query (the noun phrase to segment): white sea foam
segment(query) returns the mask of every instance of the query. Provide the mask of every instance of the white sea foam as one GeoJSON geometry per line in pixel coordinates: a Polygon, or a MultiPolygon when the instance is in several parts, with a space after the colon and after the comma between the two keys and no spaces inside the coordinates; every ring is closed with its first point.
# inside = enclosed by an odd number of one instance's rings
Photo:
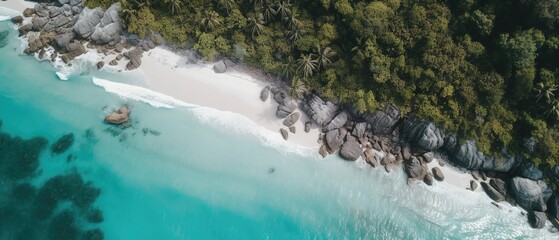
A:
{"type": "Polygon", "coordinates": [[[188,107],[192,107],[196,105],[194,105],[185,103],[170,96],[153,91],[149,89],[137,86],[121,83],[111,81],[94,77],[93,78],[93,82],[94,84],[103,88],[108,92],[115,94],[124,99],[129,99],[144,102],[149,104],[154,107],[173,108],[179,106],[188,107]]]}
{"type": "Polygon", "coordinates": [[[9,8],[4,7],[0,7],[0,21],[4,21],[9,20],[13,17],[20,15],[21,14],[17,11],[9,8]]]}

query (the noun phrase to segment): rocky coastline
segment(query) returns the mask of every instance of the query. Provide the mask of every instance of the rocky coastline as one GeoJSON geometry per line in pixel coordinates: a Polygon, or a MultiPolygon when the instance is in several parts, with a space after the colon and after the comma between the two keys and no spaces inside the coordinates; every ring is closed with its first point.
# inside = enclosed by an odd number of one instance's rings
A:
{"type": "Polygon", "coordinates": [[[28,8],[23,11],[22,16],[13,17],[12,22],[18,25],[19,35],[28,38],[28,45],[23,52],[27,54],[35,54],[39,58],[53,61],[62,60],[65,64],[70,65],[73,59],[89,51],[93,51],[106,56],[114,56],[112,60],[100,61],[96,65],[99,70],[106,65],[116,66],[121,61],[126,61],[125,70],[133,70],[140,66],[143,53],[155,48],[155,44],[150,39],[141,39],[136,35],[128,34],[123,30],[118,16],[120,9],[119,3],[115,3],[105,10],[99,7],[94,9],[86,8],[83,0],[58,0],[46,3],[36,3],[33,8],[28,8]]]}
{"type": "MultiPolygon", "coordinates": [[[[471,174],[474,179],[470,183],[469,189],[473,191],[480,185],[498,208],[500,202],[506,201],[514,206],[518,206],[526,210],[528,223],[534,228],[543,228],[548,219],[556,228],[559,228],[559,191],[555,191],[544,179],[544,173],[528,160],[506,154],[500,158],[490,157],[478,150],[474,140],[469,140],[462,144],[455,135],[447,133],[432,122],[419,119],[412,116],[402,116],[396,106],[390,105],[384,110],[371,113],[360,113],[351,105],[341,105],[326,101],[316,94],[312,94],[299,101],[299,107],[313,122],[306,122],[305,126],[313,125],[322,130],[318,140],[320,144],[319,154],[323,157],[337,152],[342,159],[353,161],[362,158],[373,168],[382,167],[388,172],[401,167],[408,177],[408,184],[423,182],[428,185],[432,185],[434,180],[444,181],[444,173],[436,166],[431,168],[427,165],[437,158],[441,167],[446,163],[471,174]]],[[[298,119],[299,113],[295,111],[297,101],[290,99],[286,91],[276,87],[265,87],[260,94],[260,100],[265,101],[269,96],[278,104],[276,116],[290,124],[298,119]]],[[[547,176],[552,182],[558,179],[559,175],[547,176]]],[[[287,140],[287,130],[281,129],[282,136],[287,140]]]]}
{"type": "MultiPolygon", "coordinates": [[[[374,168],[382,167],[388,172],[401,167],[407,175],[409,185],[422,182],[430,186],[435,181],[444,181],[444,176],[438,167],[429,168],[428,164],[435,159],[442,159],[447,163],[471,173],[475,181],[470,182],[470,189],[474,190],[480,186],[495,203],[506,201],[526,210],[528,223],[535,228],[543,228],[547,220],[559,229],[559,191],[554,191],[546,181],[557,181],[559,177],[559,170],[546,175],[529,160],[506,154],[499,158],[488,156],[478,150],[473,139],[461,144],[457,136],[447,133],[433,123],[410,116],[402,116],[397,106],[391,105],[384,110],[371,113],[360,113],[351,105],[342,105],[323,100],[319,95],[312,94],[299,101],[292,100],[285,90],[278,86],[264,88],[260,93],[260,99],[265,102],[269,97],[277,103],[276,117],[283,120],[284,127],[279,132],[284,139],[288,140],[289,134],[297,131],[293,124],[301,119],[298,108],[312,120],[304,123],[306,133],[312,127],[321,128],[319,154],[324,157],[337,152],[343,160],[354,161],[361,158],[374,168]]],[[[103,61],[97,63],[97,68],[101,69],[106,65],[118,65],[123,59],[127,60],[126,70],[132,70],[139,67],[144,53],[155,47],[154,41],[126,33],[118,21],[119,4],[114,4],[105,11],[100,8],[90,9],[84,6],[83,0],[60,0],[50,3],[37,3],[34,8],[25,9],[22,16],[13,17],[12,21],[19,26],[19,35],[28,38],[28,45],[24,52],[28,54],[37,54],[40,59],[60,60],[70,65],[73,59],[89,51],[95,51],[100,54],[116,56],[107,63],[103,61]]],[[[230,65],[227,61],[219,61],[214,68],[215,73],[225,73],[230,65]]],[[[105,120],[110,123],[120,124],[127,121],[128,110],[114,113],[127,116],[122,118],[105,120]]]]}

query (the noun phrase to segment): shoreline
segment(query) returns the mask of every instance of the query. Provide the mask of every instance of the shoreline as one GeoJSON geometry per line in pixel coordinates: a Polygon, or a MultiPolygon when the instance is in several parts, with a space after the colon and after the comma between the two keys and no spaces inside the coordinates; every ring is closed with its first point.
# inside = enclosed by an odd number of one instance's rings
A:
{"type": "MultiPolygon", "coordinates": [[[[213,109],[239,114],[249,119],[257,125],[274,133],[281,139],[279,128],[288,129],[282,124],[283,120],[274,116],[277,104],[270,95],[265,102],[260,101],[259,96],[262,89],[267,86],[274,86],[274,82],[266,82],[256,78],[253,74],[238,70],[234,67],[229,69],[226,73],[216,74],[212,68],[215,63],[195,64],[189,64],[186,57],[173,52],[164,47],[157,47],[144,53],[141,66],[137,70],[125,71],[125,61],[121,61],[115,66],[106,66],[102,71],[133,73],[145,78],[148,89],[174,98],[183,102],[213,109]]],[[[308,134],[303,131],[305,123],[309,118],[298,106],[296,110],[301,113],[301,118],[295,124],[297,130],[295,134],[289,133],[287,142],[313,149],[317,153],[321,144],[317,141],[321,132],[315,125],[308,134]]],[[[470,181],[474,179],[470,173],[461,170],[447,164],[440,166],[437,158],[427,166],[429,166],[429,173],[432,167],[439,167],[445,176],[444,183],[459,189],[466,190],[470,185],[470,181]]],[[[104,54],[88,48],[89,53],[96,54],[106,63],[115,58],[119,53],[104,54]]],[[[22,10],[28,7],[24,4],[35,4],[21,0],[8,0],[10,4],[22,10]]],[[[484,192],[480,185],[474,193],[484,192]]],[[[484,194],[488,204],[492,202],[491,198],[484,194]]],[[[337,153],[333,153],[340,161],[344,161],[337,153]]],[[[375,171],[385,171],[380,168],[375,171]]],[[[501,202],[500,205],[509,203],[501,202]]],[[[1,6],[6,2],[0,2],[1,6]]],[[[438,184],[444,184],[434,180],[438,184]]],[[[25,18],[26,22],[30,18],[25,18]]]]}

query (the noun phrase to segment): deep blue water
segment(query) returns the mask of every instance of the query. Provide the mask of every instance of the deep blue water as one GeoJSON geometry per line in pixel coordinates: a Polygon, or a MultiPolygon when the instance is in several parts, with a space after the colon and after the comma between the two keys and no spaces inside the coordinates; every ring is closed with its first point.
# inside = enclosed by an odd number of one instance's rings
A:
{"type": "MultiPolygon", "coordinates": [[[[107,92],[92,82],[93,76],[117,82],[142,85],[141,81],[126,74],[99,72],[90,64],[81,67],[80,74],[74,75],[67,81],[59,81],[51,62],[38,62],[33,57],[22,55],[16,31],[6,22],[0,22],[0,31],[10,29],[9,44],[0,49],[0,113],[2,138],[0,144],[12,144],[0,154],[0,161],[12,161],[11,156],[28,159],[33,149],[42,149],[36,158],[39,164],[31,174],[16,178],[2,177],[0,190],[0,239],[81,239],[88,234],[107,239],[499,239],[554,238],[545,230],[531,230],[517,209],[496,209],[486,196],[438,183],[433,188],[422,185],[407,186],[403,172],[388,173],[357,163],[342,161],[334,156],[322,159],[312,150],[306,150],[278,141],[265,130],[249,131],[257,126],[238,115],[200,107],[156,108],[144,102],[128,100],[107,92]],[[107,113],[123,104],[128,104],[132,110],[132,128],[121,129],[104,124],[102,120],[107,113]],[[70,132],[74,137],[73,144],[65,153],[56,155],[51,152],[51,144],[70,132]],[[102,212],[102,222],[87,219],[95,209],[102,212]],[[47,216],[37,214],[49,202],[55,206],[47,216]],[[49,142],[41,148],[40,143],[20,141],[41,137],[49,142]],[[34,190],[25,191],[26,202],[17,198],[22,185],[34,190]],[[93,201],[85,206],[79,204],[85,196],[93,201]]],[[[0,163],[0,167],[11,169],[15,166],[0,163]]]]}

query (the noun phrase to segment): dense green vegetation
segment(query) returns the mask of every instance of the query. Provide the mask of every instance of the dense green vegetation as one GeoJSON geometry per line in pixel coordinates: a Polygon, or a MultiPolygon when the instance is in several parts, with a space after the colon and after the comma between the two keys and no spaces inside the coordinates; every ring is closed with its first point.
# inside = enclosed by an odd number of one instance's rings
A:
{"type": "MultiPolygon", "coordinates": [[[[447,0],[384,0],[374,1],[352,0],[201,0],[197,1],[175,0],[121,0],[122,18],[129,31],[144,37],[157,32],[172,43],[193,47],[209,60],[224,56],[239,60],[281,76],[292,85],[294,94],[301,95],[308,89],[319,92],[323,97],[356,103],[361,112],[376,110],[388,103],[396,103],[403,112],[432,120],[465,139],[476,139],[479,147],[485,152],[498,155],[504,147],[547,167],[555,164],[559,153],[557,122],[559,118],[559,98],[556,98],[559,61],[559,0],[510,0],[494,1],[472,0],[453,1],[447,0]]],[[[106,6],[117,0],[88,0],[90,6],[106,6]]]]}

